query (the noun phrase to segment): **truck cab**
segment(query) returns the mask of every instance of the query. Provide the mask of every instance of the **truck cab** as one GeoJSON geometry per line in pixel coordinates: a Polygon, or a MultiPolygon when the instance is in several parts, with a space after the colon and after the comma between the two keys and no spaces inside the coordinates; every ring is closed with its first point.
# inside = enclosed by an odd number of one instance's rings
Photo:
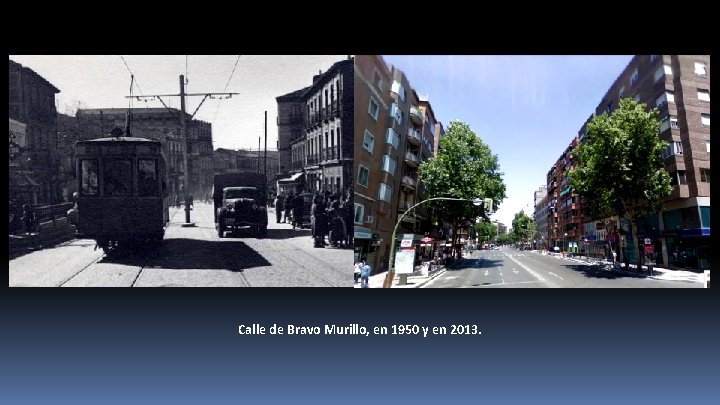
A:
{"type": "Polygon", "coordinates": [[[216,175],[213,193],[216,228],[218,232],[218,237],[223,238],[226,231],[235,231],[241,228],[249,228],[259,237],[264,237],[267,231],[268,217],[266,206],[267,200],[265,180],[252,173],[238,173],[230,176],[224,176],[216,175]]]}

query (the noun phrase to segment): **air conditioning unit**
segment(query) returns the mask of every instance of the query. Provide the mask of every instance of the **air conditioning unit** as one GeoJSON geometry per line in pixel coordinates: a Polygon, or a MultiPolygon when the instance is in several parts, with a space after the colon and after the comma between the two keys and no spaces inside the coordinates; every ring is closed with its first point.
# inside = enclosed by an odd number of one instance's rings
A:
{"type": "Polygon", "coordinates": [[[366,223],[370,223],[374,222],[374,216],[370,215],[369,215],[367,216],[366,217],[365,223],[366,221],[366,223]]]}

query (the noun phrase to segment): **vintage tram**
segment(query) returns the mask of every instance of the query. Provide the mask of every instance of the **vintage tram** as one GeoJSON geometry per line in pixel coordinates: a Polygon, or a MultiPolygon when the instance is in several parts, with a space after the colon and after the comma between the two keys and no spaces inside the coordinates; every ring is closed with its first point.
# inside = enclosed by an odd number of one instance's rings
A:
{"type": "Polygon", "coordinates": [[[120,244],[128,242],[152,242],[157,244],[162,241],[166,227],[169,221],[169,200],[166,177],[166,162],[160,141],[134,137],[109,137],[76,142],[76,163],[78,187],[77,205],[78,211],[78,231],[86,237],[91,238],[106,252],[120,244]]]}

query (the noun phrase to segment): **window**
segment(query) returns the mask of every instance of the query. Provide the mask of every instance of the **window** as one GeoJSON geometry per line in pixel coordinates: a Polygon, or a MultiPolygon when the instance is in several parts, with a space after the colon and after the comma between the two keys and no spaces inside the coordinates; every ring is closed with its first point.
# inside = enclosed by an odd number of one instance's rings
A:
{"type": "Polygon", "coordinates": [[[623,85],[620,89],[618,93],[618,98],[621,99],[624,97],[625,86],[623,85]]]}
{"type": "Polygon", "coordinates": [[[685,177],[685,170],[679,170],[675,173],[677,173],[677,183],[675,184],[687,184],[687,180],[685,177]]]}
{"type": "Polygon", "coordinates": [[[388,155],[384,155],[383,157],[382,166],[382,170],[393,175],[394,175],[396,167],[396,163],[395,159],[388,155]]]}
{"type": "Polygon", "coordinates": [[[380,183],[379,187],[378,198],[379,199],[386,202],[390,202],[392,197],[393,187],[385,183],[380,183]]]}
{"type": "Polygon", "coordinates": [[[633,101],[637,103],[639,103],[640,100],[639,93],[636,93],[633,97],[633,101]]]}
{"type": "Polygon", "coordinates": [[[654,78],[654,82],[656,82],[660,80],[665,77],[664,67],[660,67],[655,71],[654,78]]]}
{"type": "Polygon", "coordinates": [[[400,148],[399,147],[399,136],[396,131],[392,128],[388,128],[386,132],[386,143],[390,144],[396,149],[400,148]]]}
{"type": "Polygon", "coordinates": [[[708,90],[702,89],[698,89],[698,99],[701,100],[706,101],[710,101],[710,95],[708,90]]]}
{"type": "Polygon", "coordinates": [[[666,97],[668,102],[673,102],[674,104],[674,92],[670,91],[666,91],[666,97]]]}
{"type": "Polygon", "coordinates": [[[682,155],[683,154],[682,143],[679,141],[673,141],[674,153],[674,154],[678,155],[682,155]]]}
{"type": "Polygon", "coordinates": [[[705,63],[701,62],[695,62],[695,66],[694,71],[695,74],[701,76],[705,76],[706,74],[706,67],[705,63]]]}
{"type": "Polygon", "coordinates": [[[706,140],[705,142],[706,146],[706,152],[709,153],[710,153],[710,140],[706,140]]]}
{"type": "Polygon", "coordinates": [[[86,196],[94,196],[98,195],[98,160],[81,160],[81,195],[86,196]]]}
{"type": "Polygon", "coordinates": [[[377,71],[375,71],[374,74],[373,83],[378,89],[378,90],[382,91],[382,86],[383,84],[381,76],[379,75],[377,71]]]}
{"type": "Polygon", "coordinates": [[[103,176],[103,191],[105,196],[111,196],[132,195],[132,165],[130,159],[109,159],[105,161],[103,176]]]}
{"type": "Polygon", "coordinates": [[[377,119],[379,111],[379,106],[377,102],[375,100],[371,98],[370,100],[368,113],[372,116],[374,120],[378,120],[377,119]]]}
{"type": "Polygon", "coordinates": [[[394,118],[394,120],[399,124],[397,125],[402,125],[403,117],[403,113],[398,104],[397,103],[393,103],[390,110],[390,116],[394,118]]]}
{"type": "Polygon", "coordinates": [[[651,63],[657,60],[659,55],[650,55],[650,61],[651,63]]]}
{"type": "Polygon", "coordinates": [[[710,169],[700,168],[701,180],[701,182],[710,183],[710,169]]]}
{"type": "Polygon", "coordinates": [[[143,197],[159,197],[158,179],[156,167],[156,159],[138,159],[138,196],[143,197]]]}
{"type": "Polygon", "coordinates": [[[404,102],[406,97],[405,91],[403,86],[402,85],[399,81],[394,81],[391,88],[391,92],[395,93],[399,96],[400,100],[404,102]]]}
{"type": "Polygon", "coordinates": [[[609,102],[607,106],[607,112],[610,113],[612,112],[612,102],[609,102]]]}
{"type": "Polygon", "coordinates": [[[663,67],[664,71],[666,75],[672,75],[672,69],[670,65],[665,64],[663,67]]]}
{"type": "Polygon", "coordinates": [[[673,116],[670,116],[670,127],[673,128],[677,129],[678,127],[677,121],[677,117],[673,116]]]}
{"type": "Polygon", "coordinates": [[[709,126],[710,124],[710,115],[708,114],[701,114],[701,124],[709,126]]]}
{"type": "Polygon", "coordinates": [[[658,107],[658,108],[666,104],[667,102],[667,94],[668,93],[664,92],[656,99],[656,107],[658,107]]]}
{"type": "Polygon", "coordinates": [[[632,74],[630,80],[630,84],[631,86],[635,84],[637,82],[639,75],[638,69],[636,68],[632,74]]]}
{"type": "Polygon", "coordinates": [[[366,129],[364,135],[363,144],[363,148],[372,154],[373,153],[374,143],[374,137],[372,133],[366,129]]]}
{"type": "Polygon", "coordinates": [[[359,165],[359,169],[358,170],[359,172],[357,182],[361,185],[365,187],[369,186],[368,185],[369,173],[369,169],[363,165],[359,165]]]}
{"type": "Polygon", "coordinates": [[[354,223],[358,224],[362,224],[363,223],[364,215],[364,206],[361,204],[355,203],[354,206],[354,223]]]}

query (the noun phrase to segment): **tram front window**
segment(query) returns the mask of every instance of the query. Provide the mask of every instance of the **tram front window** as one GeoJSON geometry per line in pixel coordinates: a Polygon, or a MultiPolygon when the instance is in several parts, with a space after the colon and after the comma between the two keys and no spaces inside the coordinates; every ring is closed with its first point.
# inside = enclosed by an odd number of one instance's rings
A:
{"type": "Polygon", "coordinates": [[[156,160],[152,159],[138,159],[138,195],[142,197],[159,197],[156,165],[156,160]]]}
{"type": "Polygon", "coordinates": [[[126,159],[110,159],[105,161],[103,175],[103,190],[105,196],[113,196],[132,195],[132,168],[131,161],[126,159]]]}
{"type": "Polygon", "coordinates": [[[97,160],[81,160],[81,191],[82,195],[87,196],[94,196],[98,194],[98,164],[97,160]]]}

